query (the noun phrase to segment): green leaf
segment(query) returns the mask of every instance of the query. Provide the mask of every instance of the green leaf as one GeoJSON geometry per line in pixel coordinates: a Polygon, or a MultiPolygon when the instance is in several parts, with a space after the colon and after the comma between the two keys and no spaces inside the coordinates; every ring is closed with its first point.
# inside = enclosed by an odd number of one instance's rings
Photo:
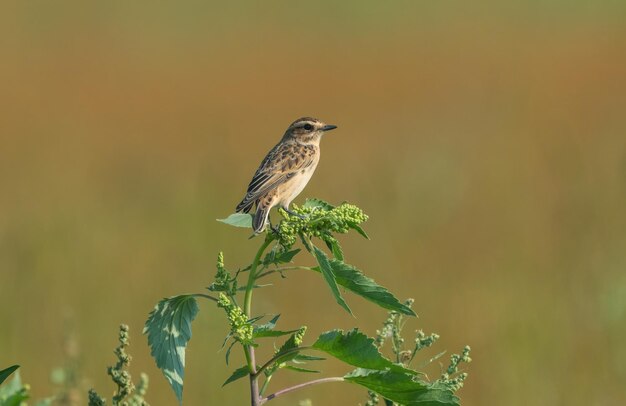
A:
{"type": "Polygon", "coordinates": [[[296,343],[296,334],[292,334],[286,341],[279,349],[276,354],[278,356],[276,360],[275,364],[279,364],[290,361],[297,357],[299,353],[295,351],[299,347],[296,343]]]}
{"type": "Polygon", "coordinates": [[[198,311],[198,305],[193,295],[181,295],[161,300],[150,313],[143,331],[148,337],[148,343],[151,349],[151,354],[175,393],[178,400],[182,405],[182,397],[185,361],[185,352],[186,346],[192,335],[191,324],[198,311]]]}
{"type": "Polygon", "coordinates": [[[19,365],[14,365],[0,371],[0,384],[6,380],[13,372],[19,368],[19,365]]]}
{"type": "Polygon", "coordinates": [[[277,264],[275,265],[286,263],[290,263],[295,256],[302,250],[300,249],[296,249],[291,251],[278,251],[273,250],[268,253],[263,260],[262,263],[264,265],[277,264]]]}
{"type": "Polygon", "coordinates": [[[324,278],[329,286],[334,297],[338,304],[342,307],[352,315],[353,315],[352,311],[344,300],[337,286],[337,283],[330,263],[328,258],[324,252],[315,246],[313,244],[314,255],[319,265],[319,267],[324,278]]]}
{"type": "Polygon", "coordinates": [[[334,206],[323,200],[314,198],[310,198],[305,201],[305,202],[302,207],[305,208],[321,208],[328,211],[333,210],[334,206]]]}
{"type": "MultiPolygon", "coordinates": [[[[405,315],[416,316],[412,309],[401,302],[385,288],[375,283],[374,280],[366,276],[359,270],[352,266],[332,258],[329,262],[332,272],[335,277],[336,283],[342,286],[348,290],[376,304],[385,309],[397,311],[405,315]]],[[[316,267],[314,270],[319,271],[316,267]]]]}
{"type": "MultiPolygon", "coordinates": [[[[254,331],[255,333],[261,331],[270,330],[274,329],[279,318],[280,318],[280,314],[274,316],[270,321],[262,325],[256,326],[254,326],[254,331]]],[[[253,323],[256,321],[249,320],[249,323],[253,323]]]]}
{"type": "Polygon", "coordinates": [[[374,339],[369,337],[355,329],[353,329],[344,334],[343,330],[331,330],[319,336],[312,348],[322,351],[348,364],[361,368],[376,370],[390,370],[403,373],[414,374],[418,373],[393,362],[383,356],[374,343],[374,339]]]}
{"type": "Polygon", "coordinates": [[[308,355],[306,354],[298,354],[294,357],[292,361],[295,363],[304,363],[307,361],[322,361],[326,359],[326,358],[308,355]]]}
{"type": "Polygon", "coordinates": [[[295,330],[286,331],[278,330],[270,330],[255,332],[254,334],[254,338],[274,337],[278,337],[288,335],[298,331],[297,329],[295,330]]]}
{"type": "Polygon", "coordinates": [[[316,370],[312,370],[294,366],[292,365],[286,365],[285,368],[293,371],[305,373],[320,373],[321,371],[316,370]]]}
{"type": "Polygon", "coordinates": [[[370,240],[370,238],[366,232],[357,224],[350,224],[349,226],[356,231],[362,236],[368,240],[370,240]]]}
{"type": "Polygon", "coordinates": [[[229,359],[231,351],[233,347],[237,342],[238,341],[233,341],[226,351],[225,356],[225,361],[226,365],[229,365],[229,359]]]}
{"type": "Polygon", "coordinates": [[[235,213],[230,215],[225,219],[217,219],[217,221],[236,227],[248,228],[252,228],[252,215],[245,213],[235,213]]]}
{"type": "Polygon", "coordinates": [[[423,382],[408,374],[394,371],[376,371],[359,368],[343,377],[346,381],[355,383],[377,393],[383,397],[397,403],[408,406],[441,406],[445,405],[458,406],[459,402],[458,397],[454,396],[453,392],[441,384],[437,383],[432,384],[423,382]]]}
{"type": "Polygon", "coordinates": [[[343,252],[340,245],[339,244],[338,240],[333,237],[329,237],[331,238],[325,238],[324,241],[329,249],[337,260],[344,261],[344,257],[343,252]]]}
{"type": "Polygon", "coordinates": [[[290,336],[274,355],[275,361],[264,371],[266,376],[270,376],[277,370],[285,366],[284,363],[291,361],[299,356],[299,345],[306,330],[306,326],[303,326],[295,333],[290,336]]]}
{"type": "Polygon", "coordinates": [[[263,325],[258,326],[254,326],[254,333],[253,331],[254,338],[271,337],[277,337],[286,335],[291,334],[299,330],[298,329],[287,331],[273,330],[280,315],[277,315],[267,323],[263,325]]]}
{"type": "Polygon", "coordinates": [[[244,377],[249,375],[249,370],[247,365],[244,365],[233,372],[233,374],[223,383],[222,387],[226,386],[226,385],[244,377]]]}

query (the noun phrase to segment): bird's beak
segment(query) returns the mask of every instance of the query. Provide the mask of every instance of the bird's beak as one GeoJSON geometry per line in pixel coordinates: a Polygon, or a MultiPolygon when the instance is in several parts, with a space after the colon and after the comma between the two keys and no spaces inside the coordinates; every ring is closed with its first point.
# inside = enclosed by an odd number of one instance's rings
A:
{"type": "Polygon", "coordinates": [[[325,125],[320,129],[325,132],[328,131],[332,130],[337,128],[337,126],[333,125],[325,125]]]}

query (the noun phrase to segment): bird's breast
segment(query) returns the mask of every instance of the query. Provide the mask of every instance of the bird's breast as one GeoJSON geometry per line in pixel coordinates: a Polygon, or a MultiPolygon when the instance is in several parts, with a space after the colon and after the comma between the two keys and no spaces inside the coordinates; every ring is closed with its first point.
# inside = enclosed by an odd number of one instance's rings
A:
{"type": "Polygon", "coordinates": [[[311,165],[298,171],[294,176],[282,185],[281,185],[279,193],[281,205],[288,207],[292,200],[296,198],[302,191],[304,189],[311,178],[316,168],[319,159],[316,159],[311,165]]]}

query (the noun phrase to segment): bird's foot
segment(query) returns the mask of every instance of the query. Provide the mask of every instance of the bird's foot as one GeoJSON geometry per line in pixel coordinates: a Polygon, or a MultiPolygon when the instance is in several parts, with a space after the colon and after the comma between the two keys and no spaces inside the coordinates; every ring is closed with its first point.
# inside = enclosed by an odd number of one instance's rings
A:
{"type": "Polygon", "coordinates": [[[283,207],[283,210],[287,213],[292,216],[297,217],[304,220],[307,217],[301,214],[296,213],[288,209],[283,207]]]}
{"type": "Polygon", "coordinates": [[[280,233],[277,227],[273,226],[270,222],[269,226],[270,230],[275,233],[279,238],[280,234],[280,233]]]}

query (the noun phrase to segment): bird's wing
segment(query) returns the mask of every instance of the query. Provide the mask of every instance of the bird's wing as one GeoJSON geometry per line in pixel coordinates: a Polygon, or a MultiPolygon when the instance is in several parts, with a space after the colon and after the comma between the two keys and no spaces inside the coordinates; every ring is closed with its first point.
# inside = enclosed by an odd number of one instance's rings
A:
{"type": "Polygon", "coordinates": [[[269,191],[280,185],[292,177],[299,171],[308,167],[314,163],[315,157],[315,146],[307,145],[279,143],[268,154],[262,162],[252,179],[248,187],[245,197],[237,207],[236,211],[249,211],[253,203],[269,191]]]}

